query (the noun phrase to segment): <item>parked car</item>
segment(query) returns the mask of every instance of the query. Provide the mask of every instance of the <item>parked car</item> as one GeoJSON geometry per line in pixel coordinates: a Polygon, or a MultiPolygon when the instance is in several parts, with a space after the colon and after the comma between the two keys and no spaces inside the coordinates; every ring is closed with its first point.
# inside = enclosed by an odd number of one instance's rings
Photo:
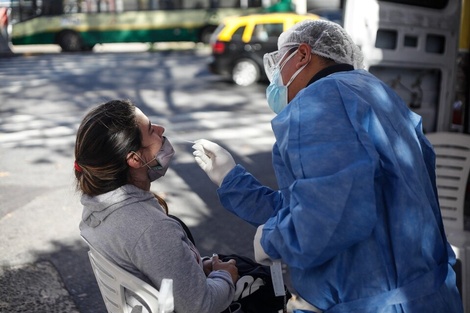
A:
{"type": "Polygon", "coordinates": [[[263,57],[265,53],[271,52],[277,50],[277,40],[280,34],[298,22],[308,19],[321,19],[318,15],[310,14],[304,15],[300,15],[293,13],[268,13],[264,14],[259,14],[226,18],[217,28],[211,38],[210,42],[212,49],[211,59],[209,65],[209,69],[212,73],[221,75],[230,79],[236,84],[242,86],[247,86],[260,81],[267,79],[264,71],[263,62],[263,57]]]}

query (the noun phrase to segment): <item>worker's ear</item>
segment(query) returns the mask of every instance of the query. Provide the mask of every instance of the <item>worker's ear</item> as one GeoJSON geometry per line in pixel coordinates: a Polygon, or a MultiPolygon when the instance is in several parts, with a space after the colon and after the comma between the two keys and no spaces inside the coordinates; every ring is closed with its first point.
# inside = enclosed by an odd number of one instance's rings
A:
{"type": "Polygon", "coordinates": [[[311,48],[308,44],[304,43],[301,43],[299,47],[297,52],[299,55],[297,59],[296,66],[298,68],[300,68],[306,64],[310,62],[312,53],[311,52],[311,48]]]}
{"type": "Polygon", "coordinates": [[[132,151],[128,153],[127,158],[127,164],[132,168],[140,168],[141,166],[141,160],[137,154],[136,152],[132,151]]]}

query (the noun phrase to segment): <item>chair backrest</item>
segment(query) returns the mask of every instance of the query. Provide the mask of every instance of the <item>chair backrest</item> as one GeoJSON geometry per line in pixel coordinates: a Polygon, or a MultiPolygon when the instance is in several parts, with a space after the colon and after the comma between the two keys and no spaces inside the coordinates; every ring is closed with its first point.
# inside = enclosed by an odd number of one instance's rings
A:
{"type": "Polygon", "coordinates": [[[464,230],[464,214],[465,198],[470,167],[470,135],[459,133],[441,132],[425,134],[434,148],[436,155],[436,180],[440,205],[444,224],[446,228],[451,228],[460,230],[464,230]]]}
{"type": "Polygon", "coordinates": [[[147,311],[153,313],[161,313],[174,312],[173,304],[172,283],[172,279],[163,279],[161,285],[160,292],[152,286],[121,268],[105,257],[95,249],[82,237],[88,245],[90,249],[88,253],[92,268],[102,296],[106,306],[108,313],[127,313],[147,311]],[[132,304],[128,302],[130,298],[126,293],[136,295],[132,304]],[[139,301],[143,306],[135,305],[135,301],[139,301]],[[140,310],[132,309],[132,307],[142,309],[140,310]]]}

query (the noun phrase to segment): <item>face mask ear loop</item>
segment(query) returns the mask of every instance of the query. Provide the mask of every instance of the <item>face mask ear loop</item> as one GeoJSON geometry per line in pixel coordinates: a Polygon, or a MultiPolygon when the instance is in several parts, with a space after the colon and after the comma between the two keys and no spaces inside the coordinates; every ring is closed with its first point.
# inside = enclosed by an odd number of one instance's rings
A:
{"type": "MultiPolygon", "coordinates": [[[[279,69],[279,73],[282,85],[284,85],[284,82],[283,81],[281,72],[283,68],[287,63],[295,54],[296,53],[293,53],[287,57],[282,63],[281,65],[280,63],[279,69]]],[[[288,50],[286,53],[289,52],[288,50]]]]}
{"type": "MultiPolygon", "coordinates": [[[[155,160],[157,159],[155,158],[154,158],[152,159],[146,163],[142,165],[142,167],[146,166],[148,166],[146,167],[150,169],[152,167],[149,165],[147,165],[155,160]]],[[[158,164],[158,161],[157,162],[158,164]]]]}
{"type": "Polygon", "coordinates": [[[300,73],[309,63],[311,59],[311,55],[310,57],[310,59],[307,63],[294,73],[286,85],[287,88],[300,73]]]}
{"type": "MultiPolygon", "coordinates": [[[[285,65],[295,54],[296,53],[292,53],[292,54],[288,56],[280,66],[279,65],[280,71],[281,71],[285,65]]],[[[289,49],[286,53],[290,51],[289,49]]]]}
{"type": "MultiPolygon", "coordinates": [[[[154,158],[148,162],[144,164],[142,164],[140,168],[143,168],[141,167],[147,166],[147,168],[151,168],[150,167],[148,164],[152,162],[155,158],[154,158]]],[[[142,163],[144,163],[144,160],[134,151],[131,152],[133,153],[139,158],[142,163]]]]}

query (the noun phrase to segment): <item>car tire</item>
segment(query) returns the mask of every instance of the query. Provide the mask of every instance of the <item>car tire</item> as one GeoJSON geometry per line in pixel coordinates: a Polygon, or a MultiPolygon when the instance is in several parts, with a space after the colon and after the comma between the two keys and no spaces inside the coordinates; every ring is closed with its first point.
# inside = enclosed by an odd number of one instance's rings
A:
{"type": "Polygon", "coordinates": [[[67,30],[60,33],[57,38],[57,42],[64,52],[75,52],[82,51],[82,41],[80,36],[77,32],[69,30],[67,30]]]}
{"type": "Polygon", "coordinates": [[[256,62],[248,58],[244,58],[236,61],[233,67],[232,72],[231,78],[234,83],[240,86],[248,86],[253,84],[259,81],[260,77],[260,68],[256,62]]]}
{"type": "Polygon", "coordinates": [[[85,51],[92,51],[95,45],[93,44],[91,45],[86,45],[82,46],[82,49],[80,50],[85,51]]]}

